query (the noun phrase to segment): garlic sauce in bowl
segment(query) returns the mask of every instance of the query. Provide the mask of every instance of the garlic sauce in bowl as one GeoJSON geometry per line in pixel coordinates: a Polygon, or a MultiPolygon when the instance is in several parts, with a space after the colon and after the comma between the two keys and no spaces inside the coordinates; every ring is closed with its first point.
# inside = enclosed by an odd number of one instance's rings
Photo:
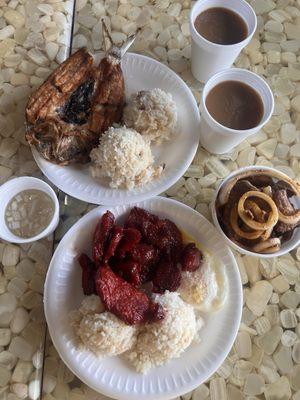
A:
{"type": "Polygon", "coordinates": [[[25,239],[33,237],[43,232],[50,223],[55,211],[55,207],[54,203],[49,195],[41,190],[33,189],[29,189],[21,192],[14,196],[9,202],[5,210],[5,222],[10,231],[15,235],[25,239]]]}
{"type": "Polygon", "coordinates": [[[0,187],[0,237],[8,242],[17,243],[29,243],[40,239],[51,234],[57,227],[59,220],[59,205],[57,197],[53,189],[45,182],[39,179],[31,177],[19,177],[8,181],[0,187]]]}

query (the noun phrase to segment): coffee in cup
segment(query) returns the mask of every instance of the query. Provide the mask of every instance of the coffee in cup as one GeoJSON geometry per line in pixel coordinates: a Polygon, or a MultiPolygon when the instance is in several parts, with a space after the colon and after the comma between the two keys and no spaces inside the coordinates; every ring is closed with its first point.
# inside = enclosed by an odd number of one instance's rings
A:
{"type": "Polygon", "coordinates": [[[219,7],[212,7],[201,12],[196,18],[194,22],[195,28],[200,35],[210,42],[222,45],[232,45],[241,42],[247,38],[248,34],[248,26],[244,19],[237,13],[229,8],[219,7]]]}
{"type": "Polygon", "coordinates": [[[254,11],[250,5],[244,0],[197,0],[191,11],[189,21],[191,36],[191,67],[194,77],[201,82],[205,82],[216,73],[231,66],[241,51],[250,41],[256,29],[257,23],[257,19],[254,11]]]}
{"type": "Polygon", "coordinates": [[[265,80],[256,74],[246,70],[235,68],[231,68],[222,71],[211,77],[205,85],[202,93],[201,108],[200,133],[200,141],[202,146],[207,150],[215,154],[222,154],[230,151],[248,137],[258,132],[269,120],[273,112],[274,106],[274,100],[272,92],[265,80]]]}
{"type": "Polygon", "coordinates": [[[264,107],[262,99],[258,92],[246,83],[239,81],[228,80],[218,84],[211,89],[206,98],[206,107],[209,113],[217,122],[226,127],[236,130],[245,130],[254,128],[261,122],[264,112],[264,107]]]}

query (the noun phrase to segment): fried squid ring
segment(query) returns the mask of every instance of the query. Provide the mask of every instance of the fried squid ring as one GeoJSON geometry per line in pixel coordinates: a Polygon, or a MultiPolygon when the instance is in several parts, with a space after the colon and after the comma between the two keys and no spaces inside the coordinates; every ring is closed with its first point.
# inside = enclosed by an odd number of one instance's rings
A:
{"type": "Polygon", "coordinates": [[[231,211],[230,217],[230,221],[232,228],[236,234],[240,237],[245,239],[252,240],[259,238],[263,233],[262,231],[258,231],[258,230],[250,232],[246,232],[241,229],[238,224],[238,213],[237,208],[238,207],[234,206],[231,211]]]}
{"type": "Polygon", "coordinates": [[[272,238],[258,243],[253,246],[252,249],[254,251],[260,253],[271,253],[279,250],[280,248],[281,240],[278,238],[272,238]]]}
{"type": "Polygon", "coordinates": [[[276,225],[279,216],[277,207],[275,203],[271,197],[262,192],[254,191],[250,191],[243,194],[238,203],[238,214],[245,224],[251,228],[255,230],[260,230],[264,231],[276,225]],[[266,222],[259,222],[254,220],[250,218],[245,209],[244,204],[249,197],[257,197],[262,199],[270,206],[271,210],[269,214],[266,222]]]}

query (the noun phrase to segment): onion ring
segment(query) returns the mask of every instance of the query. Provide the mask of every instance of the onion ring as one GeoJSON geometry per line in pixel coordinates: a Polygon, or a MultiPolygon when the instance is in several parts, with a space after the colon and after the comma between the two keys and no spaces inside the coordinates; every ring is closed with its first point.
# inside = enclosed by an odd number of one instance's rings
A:
{"type": "Polygon", "coordinates": [[[273,177],[284,181],[289,184],[293,191],[297,196],[300,196],[300,185],[295,182],[284,174],[279,171],[275,170],[274,171],[264,170],[256,169],[258,170],[249,170],[235,176],[221,188],[219,192],[218,199],[220,206],[225,205],[228,201],[229,196],[232,189],[238,180],[245,178],[252,175],[265,175],[273,177]]]}
{"type": "Polygon", "coordinates": [[[294,213],[296,214],[288,215],[283,214],[279,209],[278,211],[279,217],[279,221],[280,221],[286,224],[291,225],[297,224],[300,220],[300,210],[298,210],[294,213]]]}
{"type": "Polygon", "coordinates": [[[267,240],[256,244],[252,247],[252,250],[259,253],[268,253],[273,252],[279,250],[280,248],[281,240],[278,238],[272,238],[267,240]]]}
{"type": "Polygon", "coordinates": [[[261,240],[264,241],[265,241],[270,238],[271,235],[273,230],[273,227],[270,228],[264,231],[262,235],[261,236],[261,240]]]}
{"type": "Polygon", "coordinates": [[[266,249],[260,252],[262,254],[267,254],[274,253],[280,250],[281,246],[279,244],[274,246],[273,246],[266,249]]]}
{"type": "Polygon", "coordinates": [[[236,206],[231,209],[230,220],[231,226],[235,233],[242,238],[250,240],[253,240],[259,238],[263,233],[262,231],[258,231],[258,230],[251,232],[246,232],[241,229],[240,228],[238,225],[238,213],[237,208],[236,206]]]}
{"type": "Polygon", "coordinates": [[[262,230],[264,231],[276,225],[278,221],[278,211],[277,207],[275,203],[271,197],[262,192],[254,191],[250,191],[243,194],[238,203],[238,213],[240,217],[246,225],[255,230],[262,230]],[[247,198],[254,197],[262,198],[271,207],[271,211],[266,222],[260,222],[253,220],[249,217],[245,211],[244,204],[247,198]]]}

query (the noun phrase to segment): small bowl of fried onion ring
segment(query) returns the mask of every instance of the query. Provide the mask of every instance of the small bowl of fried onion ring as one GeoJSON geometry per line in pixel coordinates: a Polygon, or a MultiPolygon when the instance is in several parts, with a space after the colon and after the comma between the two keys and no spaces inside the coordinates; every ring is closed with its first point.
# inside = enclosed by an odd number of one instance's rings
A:
{"type": "Polygon", "coordinates": [[[283,173],[273,168],[265,167],[250,166],[238,170],[229,175],[220,185],[211,204],[212,217],[215,225],[229,245],[243,254],[265,258],[276,257],[288,253],[300,244],[300,185],[283,173]]]}

